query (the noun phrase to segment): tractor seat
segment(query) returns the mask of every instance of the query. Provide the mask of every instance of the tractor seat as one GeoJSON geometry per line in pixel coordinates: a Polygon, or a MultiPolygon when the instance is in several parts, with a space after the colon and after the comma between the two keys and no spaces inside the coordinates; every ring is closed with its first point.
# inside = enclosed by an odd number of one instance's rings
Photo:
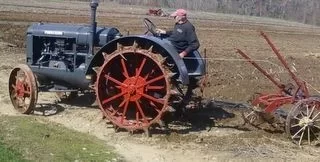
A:
{"type": "Polygon", "coordinates": [[[188,71],[188,75],[193,77],[205,75],[205,63],[202,57],[199,52],[200,51],[195,50],[187,55],[185,59],[184,57],[183,60],[186,66],[188,71]]]}
{"type": "MultiPolygon", "coordinates": [[[[202,57],[198,51],[199,50],[195,50],[187,55],[183,60],[186,66],[188,73],[189,76],[194,77],[201,76],[205,75],[205,71],[206,71],[205,67],[205,63],[202,57]]],[[[165,36],[161,36],[162,41],[171,45],[172,46],[171,42],[167,39],[166,38],[165,36]]]]}

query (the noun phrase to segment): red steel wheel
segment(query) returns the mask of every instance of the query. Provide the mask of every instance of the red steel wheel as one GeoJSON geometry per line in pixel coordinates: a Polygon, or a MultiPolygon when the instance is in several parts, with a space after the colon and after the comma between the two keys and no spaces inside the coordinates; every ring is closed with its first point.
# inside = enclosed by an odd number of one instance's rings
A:
{"type": "Polygon", "coordinates": [[[319,139],[320,137],[320,98],[314,97],[309,97],[311,98],[304,99],[296,103],[289,113],[287,117],[286,124],[286,132],[288,135],[293,141],[293,142],[299,144],[297,145],[302,145],[306,144],[311,145],[318,145],[320,141],[319,139]]]}
{"type": "Polygon", "coordinates": [[[170,89],[169,78],[158,56],[149,50],[139,49],[134,45],[121,48],[114,52],[106,59],[104,64],[100,67],[97,76],[96,86],[95,84],[97,100],[100,108],[104,114],[105,117],[118,127],[126,129],[130,131],[137,130],[147,130],[153,124],[158,123],[163,114],[167,108],[170,95],[170,89]]]}
{"type": "Polygon", "coordinates": [[[34,109],[37,102],[38,93],[36,80],[34,75],[30,68],[26,65],[22,64],[20,64],[13,69],[10,74],[9,81],[9,92],[11,101],[15,109],[19,112],[23,114],[30,114],[34,109]]]}

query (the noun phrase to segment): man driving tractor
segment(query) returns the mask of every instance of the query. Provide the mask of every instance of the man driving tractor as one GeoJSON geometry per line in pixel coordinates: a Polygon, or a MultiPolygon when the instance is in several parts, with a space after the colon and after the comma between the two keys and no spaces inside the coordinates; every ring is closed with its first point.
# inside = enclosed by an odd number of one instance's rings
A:
{"type": "Polygon", "coordinates": [[[168,39],[177,50],[179,54],[180,57],[182,58],[188,55],[188,53],[193,52],[193,51],[198,49],[200,45],[195,31],[195,27],[188,21],[187,16],[187,11],[183,9],[178,9],[173,14],[169,15],[175,19],[175,23],[174,27],[172,31],[166,31],[162,29],[156,29],[157,32],[161,34],[165,34],[169,36],[168,39]]]}

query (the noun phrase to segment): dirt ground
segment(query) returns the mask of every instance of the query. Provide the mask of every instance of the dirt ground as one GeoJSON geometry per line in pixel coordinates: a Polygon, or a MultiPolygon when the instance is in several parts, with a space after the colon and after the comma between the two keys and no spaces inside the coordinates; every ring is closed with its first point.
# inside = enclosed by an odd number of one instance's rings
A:
{"type": "MultiPolygon", "coordinates": [[[[39,93],[39,106],[48,110],[43,113],[36,113],[40,118],[59,123],[76,130],[88,133],[106,141],[106,143],[114,146],[117,151],[129,161],[176,161],[305,161],[318,161],[320,152],[318,148],[309,146],[299,147],[292,143],[282,131],[267,132],[262,130],[248,129],[242,126],[242,120],[237,109],[232,109],[227,105],[211,110],[205,110],[199,113],[192,114],[189,122],[173,123],[169,125],[172,131],[169,135],[158,133],[154,133],[152,138],[148,138],[141,134],[130,134],[126,132],[115,133],[113,129],[103,120],[99,109],[95,107],[91,107],[85,102],[91,100],[86,96],[81,96],[70,104],[57,103],[57,99],[54,94],[46,93],[39,93]]],[[[246,52],[271,73],[284,83],[288,83],[290,78],[266,43],[259,34],[260,29],[268,34],[288,62],[291,68],[295,69],[299,77],[306,81],[311,93],[318,94],[320,87],[320,42],[320,28],[302,24],[265,18],[248,17],[199,12],[190,12],[190,21],[195,25],[201,45],[200,51],[207,50],[208,71],[210,84],[205,91],[205,97],[220,101],[236,103],[247,103],[254,93],[276,91],[273,84],[235,53],[235,48],[239,48],[246,52]]],[[[7,115],[20,115],[14,111],[9,98],[7,88],[8,78],[10,71],[16,64],[25,62],[25,34],[27,28],[31,23],[38,22],[75,23],[85,24],[89,22],[89,3],[69,1],[11,0],[0,0],[0,77],[0,114],[7,115]]],[[[99,26],[108,26],[117,27],[124,34],[141,34],[145,32],[142,20],[146,15],[147,8],[132,6],[122,6],[112,3],[101,3],[98,8],[97,21],[99,26]]],[[[160,17],[148,17],[158,26],[165,29],[169,29],[173,23],[172,19],[160,17]]]]}

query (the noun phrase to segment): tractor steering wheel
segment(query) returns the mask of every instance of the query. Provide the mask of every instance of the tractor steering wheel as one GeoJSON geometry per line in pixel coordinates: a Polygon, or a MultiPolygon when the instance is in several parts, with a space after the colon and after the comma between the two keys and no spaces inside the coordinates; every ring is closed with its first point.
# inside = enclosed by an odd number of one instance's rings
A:
{"type": "Polygon", "coordinates": [[[147,34],[149,32],[153,34],[155,36],[159,35],[158,34],[156,31],[156,27],[153,22],[149,19],[148,18],[144,18],[143,23],[144,21],[144,24],[147,29],[148,30],[144,33],[147,34]]]}

